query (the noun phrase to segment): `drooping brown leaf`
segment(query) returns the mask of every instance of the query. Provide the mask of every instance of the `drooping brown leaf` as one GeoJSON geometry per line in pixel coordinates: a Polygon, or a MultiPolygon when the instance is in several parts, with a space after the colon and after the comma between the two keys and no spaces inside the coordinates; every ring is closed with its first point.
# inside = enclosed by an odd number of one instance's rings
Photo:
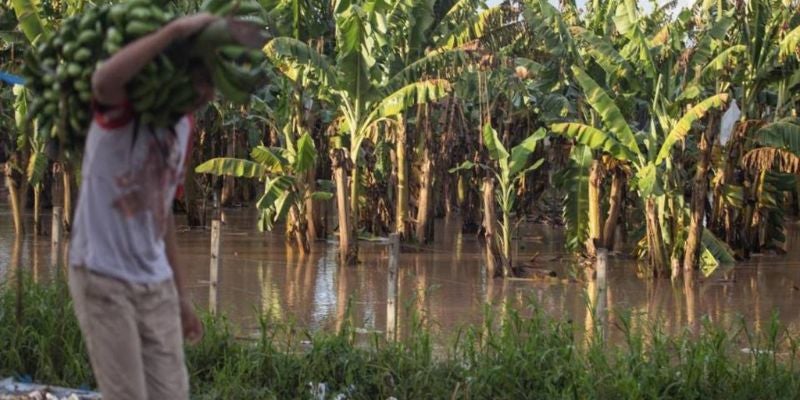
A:
{"type": "Polygon", "coordinates": [[[775,168],[781,172],[795,174],[800,174],[800,158],[786,150],[776,148],[764,147],[749,151],[742,159],[742,165],[746,168],[752,171],[763,171],[775,168]]]}

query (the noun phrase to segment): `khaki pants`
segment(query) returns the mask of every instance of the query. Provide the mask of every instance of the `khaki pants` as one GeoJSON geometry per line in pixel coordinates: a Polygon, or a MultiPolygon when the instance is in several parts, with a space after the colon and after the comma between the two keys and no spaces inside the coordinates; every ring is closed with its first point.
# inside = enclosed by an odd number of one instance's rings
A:
{"type": "Polygon", "coordinates": [[[69,284],[76,314],[86,342],[92,366],[101,394],[105,400],[137,400],[188,399],[188,379],[184,358],[182,332],[177,291],[172,280],[148,285],[128,283],[93,273],[83,267],[70,268],[69,284]]]}

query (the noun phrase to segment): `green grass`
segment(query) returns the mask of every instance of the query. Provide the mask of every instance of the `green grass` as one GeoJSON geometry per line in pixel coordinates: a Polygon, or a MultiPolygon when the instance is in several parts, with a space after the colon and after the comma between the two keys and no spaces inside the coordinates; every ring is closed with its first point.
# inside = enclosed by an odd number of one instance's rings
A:
{"type": "MultiPolygon", "coordinates": [[[[532,306],[532,317],[510,312],[503,319],[463,330],[447,341],[445,348],[435,347],[430,332],[417,323],[412,335],[395,344],[379,337],[359,335],[346,323],[339,332],[310,332],[262,317],[260,334],[255,340],[236,340],[234,330],[224,317],[205,316],[206,335],[200,344],[186,348],[193,393],[196,398],[235,399],[274,398],[279,399],[312,398],[312,387],[325,382],[327,399],[346,392],[349,399],[487,399],[563,398],[596,399],[742,399],[769,398],[800,399],[800,374],[796,366],[797,348],[794,338],[775,320],[759,336],[751,333],[741,324],[737,327],[704,326],[700,334],[663,335],[654,323],[647,332],[632,330],[629,316],[613,322],[612,327],[621,331],[624,339],[617,346],[597,341],[587,344],[577,340],[573,325],[550,318],[532,306]],[[742,354],[742,346],[760,350],[742,354]]],[[[35,381],[75,387],[93,385],[91,372],[64,283],[37,285],[23,279],[21,321],[17,323],[17,281],[0,288],[0,376],[29,376],[35,381]]]]}

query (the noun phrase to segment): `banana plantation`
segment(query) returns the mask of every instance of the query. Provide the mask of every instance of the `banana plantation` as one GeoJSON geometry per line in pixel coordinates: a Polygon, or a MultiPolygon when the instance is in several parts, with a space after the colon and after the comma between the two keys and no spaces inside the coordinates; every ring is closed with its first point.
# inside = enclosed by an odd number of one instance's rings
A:
{"type": "MultiPolygon", "coordinates": [[[[374,242],[397,234],[403,254],[451,245],[436,242],[453,232],[472,238],[485,266],[485,281],[530,281],[531,256],[519,256],[526,226],[541,226],[558,233],[552,244],[564,254],[558,261],[584,267],[609,253],[612,260],[635,260],[642,286],[694,278],[694,273],[768,257],[774,265],[791,263],[791,241],[800,209],[800,3],[796,0],[699,0],[695,2],[643,0],[323,0],[149,1],[155,8],[134,12],[140,0],[4,0],[0,13],[0,73],[34,78],[47,62],[30,56],[52,46],[93,43],[106,54],[173,16],[211,10],[266,27],[261,51],[228,48],[215,55],[214,87],[223,95],[194,113],[196,123],[184,194],[173,206],[186,229],[201,231],[227,210],[245,208],[252,236],[278,235],[300,257],[309,257],[330,241],[338,269],[358,269],[374,242]],[[158,16],[146,21],[124,20],[110,28],[84,15],[111,15],[126,3],[125,19],[138,13],[158,16]],[[78,30],[71,39],[55,34],[66,28],[78,30]],[[437,232],[447,220],[448,232],[437,232]]],[[[69,231],[80,184],[81,128],[90,117],[89,77],[94,59],[76,49],[53,63],[63,65],[65,80],[39,84],[44,78],[0,85],[0,159],[4,168],[8,222],[17,237],[46,235],[48,209],[60,206],[65,229],[69,231]]],[[[163,98],[140,99],[142,119],[153,124],[187,108],[165,109],[169,96],[181,99],[181,64],[164,56],[135,84],[165,88],[163,98]]],[[[610,390],[608,398],[625,397],[610,390]]]]}
{"type": "MultiPolygon", "coordinates": [[[[567,248],[576,255],[593,258],[598,248],[634,253],[655,277],[676,277],[684,270],[749,258],[750,254],[783,250],[786,221],[797,215],[799,205],[797,180],[800,130],[796,87],[800,80],[800,13],[795,0],[701,1],[680,9],[677,2],[640,4],[633,0],[576,2],[514,1],[490,6],[479,0],[339,1],[248,1],[230,3],[248,11],[248,18],[270,27],[261,61],[268,80],[250,97],[220,100],[200,111],[185,199],[175,207],[186,212],[190,226],[203,226],[213,196],[224,206],[242,202],[258,209],[257,228],[285,230],[286,238],[306,253],[313,241],[337,237],[341,263],[356,264],[360,238],[398,233],[402,241],[425,244],[433,239],[434,219],[459,215],[465,231],[479,236],[497,263],[495,274],[508,277],[519,274],[511,250],[517,224],[535,219],[565,226],[567,248]]],[[[41,209],[53,203],[65,207],[64,221],[68,227],[80,176],[79,163],[68,157],[53,157],[48,130],[60,117],[39,106],[31,119],[26,111],[36,96],[26,85],[3,89],[2,148],[6,186],[16,232],[41,231],[41,209]],[[33,209],[34,226],[24,226],[22,213],[33,209]]],[[[2,70],[17,73],[26,68],[25,50],[65,22],[102,5],[89,2],[10,0],[3,14],[2,70]]],[[[177,0],[163,6],[172,13],[192,13],[204,5],[177,0]]],[[[86,110],[73,110],[78,118],[86,118],[86,110]]]]}

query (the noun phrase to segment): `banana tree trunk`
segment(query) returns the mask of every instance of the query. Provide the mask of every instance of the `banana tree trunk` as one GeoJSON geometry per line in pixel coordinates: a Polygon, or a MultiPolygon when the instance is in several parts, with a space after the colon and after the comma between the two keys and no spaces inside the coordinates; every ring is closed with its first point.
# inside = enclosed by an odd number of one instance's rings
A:
{"type": "Polygon", "coordinates": [[[356,160],[352,160],[352,166],[350,170],[351,174],[349,181],[350,196],[349,197],[349,209],[348,214],[350,217],[350,223],[351,231],[354,232],[358,230],[360,213],[359,201],[360,191],[360,172],[356,160]]]}
{"type": "Polygon", "coordinates": [[[34,200],[34,235],[38,236],[42,234],[41,229],[41,205],[42,183],[33,186],[34,200]]]}
{"type": "Polygon", "coordinates": [[[497,237],[498,228],[495,197],[494,182],[492,178],[487,177],[483,178],[482,189],[482,199],[484,212],[483,219],[483,228],[485,244],[487,249],[487,256],[492,258],[501,260],[501,267],[502,271],[493,271],[495,276],[500,272],[506,277],[505,260],[498,248],[497,237]]]}
{"type": "Polygon", "coordinates": [[[12,214],[14,229],[17,237],[21,237],[24,233],[23,214],[23,209],[25,202],[23,197],[25,192],[24,187],[23,175],[14,169],[14,155],[12,159],[6,162],[5,167],[5,183],[9,194],[9,198],[12,214]]]}
{"type": "Polygon", "coordinates": [[[601,192],[602,178],[600,160],[594,159],[590,170],[588,195],[589,203],[588,217],[589,219],[589,236],[586,242],[585,247],[587,251],[587,256],[591,257],[595,257],[596,253],[595,243],[603,243],[602,237],[601,214],[601,192]]]}
{"type": "Polygon", "coordinates": [[[511,216],[509,211],[503,210],[502,215],[503,219],[502,230],[502,269],[503,277],[506,278],[513,277],[514,273],[512,263],[511,244],[512,234],[511,230],[512,226],[511,216]]]}
{"type": "Polygon", "coordinates": [[[423,162],[421,166],[421,177],[418,208],[415,230],[415,237],[418,243],[427,243],[431,239],[428,235],[432,205],[432,186],[433,176],[432,172],[433,168],[429,150],[426,148],[423,152],[423,162]]]}
{"type": "Polygon", "coordinates": [[[409,200],[408,177],[407,142],[407,134],[404,120],[401,115],[398,122],[395,147],[397,175],[397,186],[396,213],[395,217],[396,225],[395,231],[399,236],[401,240],[405,240],[409,238],[408,225],[408,210],[409,200]]]}
{"type": "Polygon", "coordinates": [[[297,246],[299,247],[304,254],[308,254],[311,252],[309,240],[307,234],[307,222],[304,215],[300,213],[300,212],[296,206],[292,206],[290,209],[289,221],[292,226],[292,233],[297,246]]]}
{"type": "Polygon", "coordinates": [[[64,163],[62,166],[63,192],[63,217],[64,229],[67,233],[71,231],[71,225],[73,214],[73,209],[72,205],[73,201],[72,195],[73,191],[72,190],[73,174],[68,163],[64,163]]]}
{"type": "Polygon", "coordinates": [[[668,269],[666,254],[664,248],[663,238],[657,212],[656,202],[654,197],[649,197],[645,200],[646,234],[648,247],[649,261],[650,266],[653,270],[654,276],[658,277],[663,276],[668,273],[668,269]]]}
{"type": "Polygon", "coordinates": [[[612,178],[609,201],[609,212],[603,228],[603,235],[604,247],[610,251],[614,249],[615,245],[615,234],[622,207],[622,200],[624,192],[625,176],[621,171],[615,171],[612,178]]]}
{"type": "Polygon", "coordinates": [[[418,243],[427,243],[433,238],[429,235],[433,204],[432,206],[432,200],[433,172],[432,131],[430,124],[430,105],[424,105],[422,111],[424,122],[420,134],[420,139],[418,142],[418,153],[420,156],[420,186],[415,231],[415,238],[418,243]]]}
{"type": "Polygon", "coordinates": [[[334,179],[335,180],[338,211],[339,251],[340,263],[343,265],[352,265],[356,263],[357,255],[357,249],[351,223],[350,201],[347,197],[348,183],[347,168],[348,170],[348,161],[346,150],[340,149],[336,149],[331,152],[331,156],[334,179]]]}
{"type": "Polygon", "coordinates": [[[700,153],[700,158],[698,162],[693,184],[691,203],[691,215],[687,239],[684,246],[683,270],[688,270],[696,268],[703,228],[703,222],[705,215],[705,210],[708,185],[708,174],[710,169],[711,155],[717,124],[718,118],[712,117],[705,131],[701,136],[698,148],[700,153]]]}
{"type": "Polygon", "coordinates": [[[305,240],[307,244],[314,241],[318,236],[318,229],[316,221],[316,213],[317,209],[315,202],[310,195],[316,191],[316,169],[311,167],[306,175],[305,202],[304,210],[306,227],[305,240]]]}

